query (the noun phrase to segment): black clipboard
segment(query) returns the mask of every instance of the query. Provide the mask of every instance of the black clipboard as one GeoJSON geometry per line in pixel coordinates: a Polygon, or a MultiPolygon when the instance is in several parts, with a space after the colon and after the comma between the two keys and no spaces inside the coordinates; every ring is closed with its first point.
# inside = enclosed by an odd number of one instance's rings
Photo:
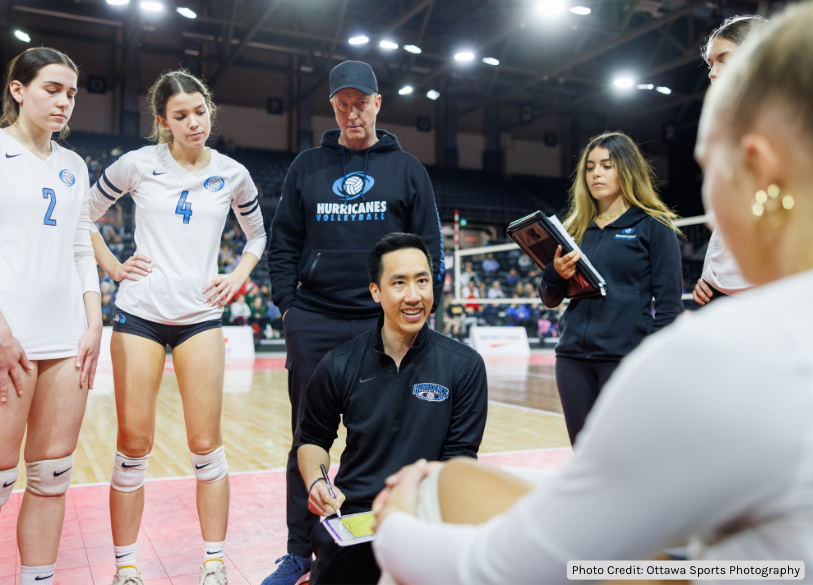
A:
{"type": "MultiPolygon", "coordinates": [[[[558,246],[562,246],[562,257],[574,250],[574,244],[567,234],[563,234],[560,228],[553,221],[540,211],[513,222],[507,227],[507,233],[534,262],[538,266],[543,269],[553,261],[558,246]]],[[[576,275],[568,281],[566,296],[572,300],[589,297],[606,295],[606,282],[590,263],[582,251],[582,256],[576,265],[576,275]]]]}

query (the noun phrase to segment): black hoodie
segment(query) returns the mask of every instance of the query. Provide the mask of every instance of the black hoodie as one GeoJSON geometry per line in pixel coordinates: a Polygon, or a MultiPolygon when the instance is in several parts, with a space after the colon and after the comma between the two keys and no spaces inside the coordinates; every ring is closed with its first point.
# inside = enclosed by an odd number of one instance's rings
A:
{"type": "Polygon", "coordinates": [[[432,186],[425,168],[412,156],[402,151],[396,137],[383,130],[376,130],[379,141],[368,149],[353,151],[339,144],[340,129],[324,132],[320,147],[310,149],[297,156],[287,174],[280,203],[273,221],[268,248],[268,263],[273,289],[273,300],[283,314],[293,305],[340,319],[365,318],[377,315],[381,309],[370,296],[367,260],[375,244],[384,236],[393,232],[415,233],[422,237],[432,256],[435,307],[440,299],[445,271],[441,230],[432,186]]]}

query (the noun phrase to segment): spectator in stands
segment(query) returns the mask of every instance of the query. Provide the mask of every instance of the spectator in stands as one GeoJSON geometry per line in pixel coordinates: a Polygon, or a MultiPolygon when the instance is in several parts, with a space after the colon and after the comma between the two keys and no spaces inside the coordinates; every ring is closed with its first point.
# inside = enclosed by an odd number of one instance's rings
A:
{"type": "Polygon", "coordinates": [[[116,309],[112,301],[112,297],[109,293],[107,294],[103,294],[101,301],[102,320],[104,325],[112,325],[113,319],[115,317],[116,309]]]}
{"type": "Polygon", "coordinates": [[[521,282],[521,279],[517,272],[517,270],[513,268],[509,270],[509,274],[507,275],[505,280],[507,285],[510,289],[514,289],[517,284],[521,282]]]}
{"type": "Polygon", "coordinates": [[[506,297],[500,285],[499,281],[494,281],[491,287],[488,291],[487,297],[490,299],[502,298],[506,297]]]}
{"type": "MultiPolygon", "coordinates": [[[[677,235],[681,233],[671,222],[678,216],[662,202],[652,184],[652,170],[636,144],[625,133],[606,133],[591,139],[581,156],[570,194],[571,209],[564,225],[607,283],[607,295],[584,298],[568,305],[562,338],[556,349],[556,380],[571,441],[574,444],[587,416],[603,387],[623,357],[632,351],[644,337],[670,324],[682,311],[682,268],[677,235]]],[[[575,275],[579,253],[575,250],[562,258],[560,246],[553,261],[546,266],[539,291],[546,306],[552,308],[562,303],[570,279],[575,275]]]]}
{"type": "Polygon", "coordinates": [[[251,314],[250,318],[252,323],[256,323],[260,324],[265,318],[267,310],[263,303],[263,298],[260,296],[256,296],[252,301],[249,306],[251,314]]]}
{"type": "Polygon", "coordinates": [[[451,294],[446,294],[446,309],[444,321],[444,328],[443,333],[448,336],[450,332],[455,336],[459,335],[461,330],[462,320],[465,314],[465,310],[463,306],[459,304],[450,303],[452,296],[451,294]]]}
{"type": "Polygon", "coordinates": [[[474,272],[472,262],[466,262],[464,271],[461,272],[460,279],[461,285],[463,288],[467,287],[470,281],[474,281],[475,285],[479,285],[479,279],[476,273],[474,272]]]}
{"type": "Polygon", "coordinates": [[[285,180],[283,195],[274,219],[267,256],[275,303],[283,313],[289,373],[288,387],[292,408],[292,445],[287,464],[287,497],[288,552],[278,570],[265,581],[265,585],[292,585],[309,571],[312,551],[311,534],[319,519],[308,511],[308,493],[296,462],[306,386],[320,360],[331,350],[375,326],[381,308],[371,298],[365,263],[369,252],[382,237],[393,232],[410,232],[420,235],[432,254],[434,272],[431,277],[435,303],[440,301],[444,276],[443,240],[432,185],[425,168],[413,157],[403,152],[395,136],[383,130],[376,130],[376,118],[382,103],[373,69],[365,63],[345,60],[329,73],[330,99],[339,129],[326,131],[320,146],[301,153],[293,162],[285,180]]]}
{"type": "MultiPolygon", "coordinates": [[[[470,299],[480,299],[480,292],[477,286],[476,287],[473,279],[468,281],[468,285],[464,294],[465,298],[470,299]]],[[[464,306],[469,309],[476,311],[479,306],[479,303],[468,303],[464,306]]]]}
{"type": "Polygon", "coordinates": [[[519,257],[517,262],[519,267],[525,271],[530,270],[534,266],[533,262],[528,255],[523,253],[519,257]]]}
{"type": "Polygon", "coordinates": [[[230,308],[231,313],[230,320],[232,325],[245,325],[251,316],[251,311],[245,300],[245,296],[241,294],[231,303],[230,308]]]}
{"type": "Polygon", "coordinates": [[[533,298],[536,293],[536,288],[531,282],[527,282],[524,284],[522,296],[526,298],[533,298]]]}
{"type": "Polygon", "coordinates": [[[496,261],[493,254],[488,254],[486,258],[482,263],[482,267],[483,271],[486,275],[495,273],[499,270],[500,266],[499,262],[496,261]]]}
{"type": "Polygon", "coordinates": [[[501,317],[501,306],[496,303],[492,303],[483,307],[481,315],[486,325],[493,326],[498,326],[502,324],[501,317]]]}
{"type": "Polygon", "coordinates": [[[273,302],[269,301],[266,308],[266,319],[271,328],[272,334],[274,337],[278,337],[277,333],[282,331],[283,328],[280,310],[273,302]]]}

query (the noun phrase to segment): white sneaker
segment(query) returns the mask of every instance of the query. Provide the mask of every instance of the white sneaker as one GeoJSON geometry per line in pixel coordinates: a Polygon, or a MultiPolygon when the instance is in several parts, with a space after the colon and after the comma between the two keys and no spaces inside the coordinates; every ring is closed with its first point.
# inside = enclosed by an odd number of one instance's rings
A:
{"type": "Polygon", "coordinates": [[[209,561],[200,568],[200,578],[199,585],[228,585],[228,579],[225,564],[219,561],[209,561]]]}
{"type": "Polygon", "coordinates": [[[144,585],[140,573],[135,567],[126,566],[118,570],[113,580],[112,585],[144,585]]]}

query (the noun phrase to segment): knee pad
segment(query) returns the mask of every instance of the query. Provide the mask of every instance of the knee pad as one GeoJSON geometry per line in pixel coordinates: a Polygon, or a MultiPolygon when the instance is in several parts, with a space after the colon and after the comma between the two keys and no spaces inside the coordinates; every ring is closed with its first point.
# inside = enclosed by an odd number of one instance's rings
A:
{"type": "Polygon", "coordinates": [[[198,455],[194,453],[190,453],[191,457],[191,461],[197,480],[203,483],[211,483],[224,479],[228,473],[228,469],[223,445],[221,447],[205,455],[198,455]]]}
{"type": "Polygon", "coordinates": [[[18,465],[12,468],[4,470],[0,470],[0,507],[6,504],[11,494],[19,474],[19,470],[18,465]]]}
{"type": "Polygon", "coordinates": [[[114,460],[114,467],[111,480],[111,487],[117,491],[127,493],[135,491],[142,487],[145,481],[147,467],[150,454],[140,458],[130,458],[117,451],[114,460]]]}
{"type": "Polygon", "coordinates": [[[55,497],[64,495],[71,483],[73,463],[73,454],[63,458],[26,463],[27,491],[37,496],[44,497],[55,497]]]}

